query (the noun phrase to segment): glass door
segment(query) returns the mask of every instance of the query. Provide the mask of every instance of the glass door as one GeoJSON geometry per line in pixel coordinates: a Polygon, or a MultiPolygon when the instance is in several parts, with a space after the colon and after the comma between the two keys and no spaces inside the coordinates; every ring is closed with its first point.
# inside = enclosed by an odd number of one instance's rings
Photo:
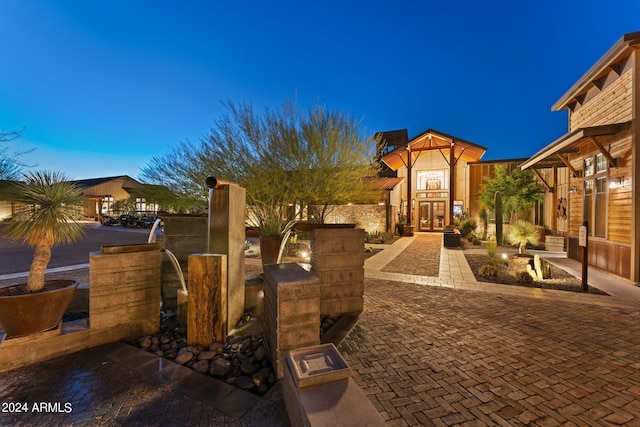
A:
{"type": "Polygon", "coordinates": [[[446,203],[443,201],[420,201],[419,207],[418,230],[421,231],[426,231],[443,230],[445,223],[445,213],[446,203]]]}
{"type": "Polygon", "coordinates": [[[432,231],[432,202],[422,202],[422,200],[419,204],[419,231],[432,231]]]}

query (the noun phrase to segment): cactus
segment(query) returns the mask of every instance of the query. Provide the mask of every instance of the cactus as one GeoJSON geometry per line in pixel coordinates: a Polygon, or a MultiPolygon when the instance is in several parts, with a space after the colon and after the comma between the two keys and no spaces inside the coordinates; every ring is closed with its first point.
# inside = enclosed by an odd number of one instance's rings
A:
{"type": "Polygon", "coordinates": [[[496,228],[496,240],[499,246],[503,241],[503,220],[502,203],[502,199],[500,191],[496,191],[494,195],[495,216],[496,228]]]}
{"type": "Polygon", "coordinates": [[[527,272],[532,278],[534,280],[538,280],[538,276],[536,272],[529,263],[526,267],[527,272]]]}
{"type": "Polygon", "coordinates": [[[544,279],[544,277],[542,269],[542,262],[540,256],[536,254],[534,257],[534,265],[536,274],[540,280],[544,279]]]}

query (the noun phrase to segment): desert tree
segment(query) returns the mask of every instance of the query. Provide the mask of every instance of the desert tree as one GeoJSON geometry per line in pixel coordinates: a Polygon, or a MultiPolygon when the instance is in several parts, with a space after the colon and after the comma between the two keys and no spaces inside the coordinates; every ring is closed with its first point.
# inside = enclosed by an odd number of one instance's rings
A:
{"type": "Polygon", "coordinates": [[[198,143],[182,142],[164,155],[156,157],[142,171],[141,178],[147,182],[165,185],[176,193],[196,199],[205,197],[204,181],[211,175],[232,180],[246,188],[248,204],[264,208],[264,212],[282,214],[281,209],[272,209],[277,205],[303,206],[308,205],[321,205],[318,221],[324,221],[331,205],[360,201],[372,192],[367,183],[378,171],[372,160],[375,146],[371,139],[364,136],[359,122],[344,113],[329,110],[321,104],[304,109],[292,101],[286,101],[278,108],[256,112],[250,103],[235,104],[229,100],[224,104],[225,112],[198,143]]]}

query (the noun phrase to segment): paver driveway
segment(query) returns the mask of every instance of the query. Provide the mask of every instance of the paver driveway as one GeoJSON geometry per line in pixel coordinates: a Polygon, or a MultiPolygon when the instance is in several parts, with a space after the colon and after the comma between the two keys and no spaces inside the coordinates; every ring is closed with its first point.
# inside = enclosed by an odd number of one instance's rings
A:
{"type": "Polygon", "coordinates": [[[640,425],[640,312],[511,296],[505,297],[487,293],[368,279],[366,287],[366,312],[339,348],[354,371],[354,378],[390,425],[596,425],[609,424],[640,425]]]}

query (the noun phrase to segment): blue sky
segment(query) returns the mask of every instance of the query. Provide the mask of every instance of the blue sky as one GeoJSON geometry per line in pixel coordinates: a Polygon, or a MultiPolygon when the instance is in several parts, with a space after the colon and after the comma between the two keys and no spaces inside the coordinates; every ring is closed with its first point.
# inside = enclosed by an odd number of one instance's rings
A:
{"type": "Polygon", "coordinates": [[[535,1],[366,1],[282,2],[138,1],[0,0],[0,131],[25,129],[21,138],[13,143],[14,150],[34,150],[21,158],[40,169],[60,170],[77,179],[126,174],[135,177],[154,155],[160,155],[182,140],[198,141],[224,110],[221,101],[250,102],[258,109],[278,107],[285,99],[297,98],[299,104],[321,103],[361,120],[366,133],[407,128],[411,137],[431,128],[489,147],[485,159],[528,157],[567,131],[567,112],[550,112],[551,105],[624,33],[640,31],[640,1],[543,0],[535,1]]]}

